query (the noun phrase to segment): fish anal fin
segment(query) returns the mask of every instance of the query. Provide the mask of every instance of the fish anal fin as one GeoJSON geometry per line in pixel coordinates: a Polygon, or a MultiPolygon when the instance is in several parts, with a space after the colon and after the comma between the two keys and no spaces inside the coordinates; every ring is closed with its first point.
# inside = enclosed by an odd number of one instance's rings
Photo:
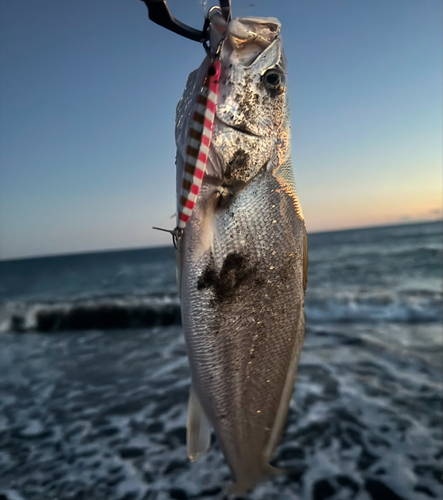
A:
{"type": "Polygon", "coordinates": [[[198,399],[193,388],[191,387],[188,407],[187,430],[187,450],[188,456],[191,461],[194,461],[207,452],[210,444],[211,428],[210,424],[198,399]]]}

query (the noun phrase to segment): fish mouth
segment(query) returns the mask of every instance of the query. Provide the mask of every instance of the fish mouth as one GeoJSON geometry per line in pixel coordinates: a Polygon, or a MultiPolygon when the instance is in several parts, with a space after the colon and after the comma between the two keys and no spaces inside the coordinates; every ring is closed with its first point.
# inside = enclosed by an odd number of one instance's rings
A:
{"type": "Polygon", "coordinates": [[[221,123],[227,127],[252,137],[260,138],[264,135],[253,132],[249,129],[243,124],[235,125],[228,123],[224,122],[224,121],[219,119],[221,123]]]}

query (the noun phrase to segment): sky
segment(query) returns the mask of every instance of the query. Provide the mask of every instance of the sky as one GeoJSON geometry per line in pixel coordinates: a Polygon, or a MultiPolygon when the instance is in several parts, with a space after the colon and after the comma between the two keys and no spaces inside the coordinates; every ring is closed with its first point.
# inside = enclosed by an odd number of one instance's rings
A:
{"type": "MultiPolygon", "coordinates": [[[[149,21],[145,4],[138,0],[79,0],[72,2],[56,0],[0,0],[0,259],[171,244],[170,235],[152,230],[151,226],[173,228],[175,207],[175,108],[190,72],[199,66],[205,54],[201,45],[166,30],[149,21]]],[[[270,16],[280,18],[287,61],[292,131],[292,154],[297,189],[309,232],[434,219],[442,217],[442,5],[440,0],[232,0],[233,16],[270,16]]],[[[201,0],[169,0],[170,11],[180,20],[201,30],[203,23],[201,0]]]]}

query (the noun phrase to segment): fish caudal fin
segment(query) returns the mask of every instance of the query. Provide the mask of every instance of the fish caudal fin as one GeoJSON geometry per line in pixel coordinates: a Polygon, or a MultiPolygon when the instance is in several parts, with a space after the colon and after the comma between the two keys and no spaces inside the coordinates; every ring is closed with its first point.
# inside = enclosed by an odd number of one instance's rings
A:
{"type": "Polygon", "coordinates": [[[239,477],[236,477],[236,482],[229,487],[228,494],[233,495],[245,495],[267,476],[279,474],[285,472],[285,470],[276,468],[267,463],[265,463],[262,467],[253,474],[248,474],[246,473],[239,477]]]}
{"type": "Polygon", "coordinates": [[[191,461],[194,461],[207,452],[210,444],[211,427],[209,422],[191,385],[188,407],[187,430],[187,450],[188,456],[191,461]]]}

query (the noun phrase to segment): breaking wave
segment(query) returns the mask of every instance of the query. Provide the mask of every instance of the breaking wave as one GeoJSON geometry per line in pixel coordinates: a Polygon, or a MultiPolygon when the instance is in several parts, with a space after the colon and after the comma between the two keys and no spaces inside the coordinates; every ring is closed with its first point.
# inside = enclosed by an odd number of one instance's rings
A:
{"type": "Polygon", "coordinates": [[[147,328],[157,326],[167,326],[181,324],[180,309],[178,298],[165,296],[157,297],[138,298],[134,297],[117,299],[111,298],[104,298],[92,300],[81,300],[70,302],[52,303],[16,304],[8,304],[9,313],[3,321],[0,327],[0,331],[15,331],[19,332],[30,331],[44,332],[98,330],[147,328]]]}
{"type": "Polygon", "coordinates": [[[425,292],[373,294],[364,295],[346,294],[324,297],[312,296],[306,300],[305,309],[308,322],[362,322],[366,323],[381,322],[428,323],[441,322],[443,317],[443,310],[441,293],[425,292]]]}
{"type": "MultiPolygon", "coordinates": [[[[104,297],[57,302],[53,301],[29,303],[10,302],[3,309],[1,313],[0,331],[14,331],[19,332],[32,331],[45,332],[126,329],[147,328],[157,326],[179,325],[181,321],[180,304],[177,295],[154,296],[104,297]]],[[[433,323],[442,321],[442,294],[437,292],[418,292],[364,295],[353,293],[332,295],[316,292],[307,295],[305,306],[308,323],[328,322],[361,323],[393,322],[410,323],[433,323]]]]}

